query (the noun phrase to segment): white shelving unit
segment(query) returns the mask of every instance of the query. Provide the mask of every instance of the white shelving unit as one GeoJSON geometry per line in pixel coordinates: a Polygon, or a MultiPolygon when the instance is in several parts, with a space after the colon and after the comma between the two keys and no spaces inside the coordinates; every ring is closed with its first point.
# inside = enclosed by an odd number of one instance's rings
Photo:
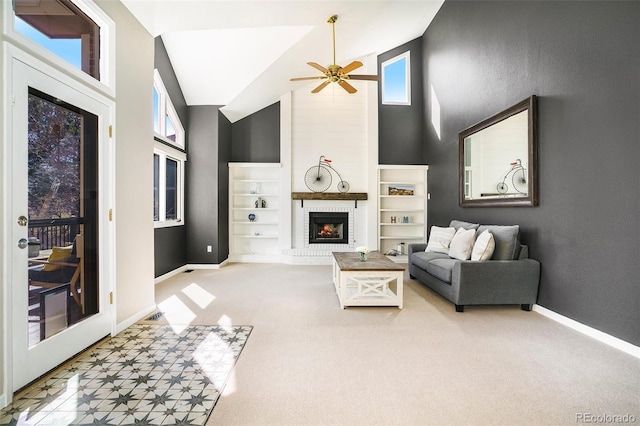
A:
{"type": "Polygon", "coordinates": [[[389,256],[389,258],[397,262],[407,262],[407,248],[410,243],[426,243],[427,227],[427,206],[428,202],[427,181],[428,166],[396,165],[378,165],[378,251],[385,254],[389,253],[399,245],[404,242],[404,252],[397,256],[389,256]]]}
{"type": "Polygon", "coordinates": [[[279,243],[280,235],[280,187],[281,163],[229,163],[229,261],[234,262],[279,262],[281,252],[279,243]],[[249,219],[250,214],[255,216],[254,220],[249,219]]]}

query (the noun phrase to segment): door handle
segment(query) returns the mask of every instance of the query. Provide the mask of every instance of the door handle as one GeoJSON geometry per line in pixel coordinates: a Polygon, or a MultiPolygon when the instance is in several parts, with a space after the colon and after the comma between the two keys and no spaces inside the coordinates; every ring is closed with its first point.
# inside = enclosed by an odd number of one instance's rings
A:
{"type": "Polygon", "coordinates": [[[24,249],[28,247],[28,240],[24,238],[21,238],[18,242],[18,246],[20,249],[24,249]]]}

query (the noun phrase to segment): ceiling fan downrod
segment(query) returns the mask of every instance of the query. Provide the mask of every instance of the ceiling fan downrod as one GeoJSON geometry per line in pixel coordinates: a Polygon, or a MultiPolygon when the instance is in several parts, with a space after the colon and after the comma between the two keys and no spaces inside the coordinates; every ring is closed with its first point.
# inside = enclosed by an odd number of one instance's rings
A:
{"type": "Polygon", "coordinates": [[[335,67],[336,63],[336,58],[335,54],[336,50],[335,33],[335,23],[338,19],[338,15],[334,15],[329,18],[327,22],[331,24],[332,26],[332,30],[333,50],[333,64],[335,67]]]}

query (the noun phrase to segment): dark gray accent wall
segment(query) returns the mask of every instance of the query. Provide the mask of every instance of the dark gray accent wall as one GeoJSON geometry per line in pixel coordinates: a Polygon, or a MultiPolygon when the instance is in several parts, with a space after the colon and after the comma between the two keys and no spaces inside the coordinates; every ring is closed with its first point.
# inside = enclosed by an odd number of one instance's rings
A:
{"type": "Polygon", "coordinates": [[[640,344],[640,261],[640,182],[637,171],[640,158],[640,2],[542,2],[446,1],[425,33],[422,42],[425,100],[430,84],[434,87],[441,106],[442,138],[437,137],[430,123],[431,105],[425,102],[424,160],[429,166],[429,224],[444,225],[453,219],[500,224],[521,224],[523,241],[530,246],[531,256],[541,261],[542,271],[538,304],[560,314],[636,345],[640,344]],[[532,95],[539,96],[539,206],[520,208],[461,208],[458,204],[458,132],[532,95]]]}
{"type": "Polygon", "coordinates": [[[421,37],[382,54],[378,56],[378,75],[382,76],[381,63],[409,51],[410,53],[411,92],[411,105],[382,105],[382,87],[380,81],[378,94],[379,160],[379,164],[398,164],[402,165],[423,164],[423,146],[422,142],[424,105],[423,99],[422,62],[422,50],[421,37]]]}
{"type": "Polygon", "coordinates": [[[280,163],[280,101],[273,104],[232,124],[232,130],[231,161],[236,162],[253,162],[276,163],[280,163]]]}
{"type": "Polygon", "coordinates": [[[172,226],[174,227],[158,228],[154,230],[154,245],[155,275],[156,278],[183,266],[187,263],[186,258],[186,231],[185,226],[172,226]]]}
{"type": "MultiPolygon", "coordinates": [[[[169,228],[156,228],[154,232],[154,246],[155,278],[169,272],[186,264],[186,236],[187,232],[185,226],[178,226],[169,228]]],[[[188,112],[186,103],[163,43],[161,37],[155,37],[154,65],[161,77],[183,126],[187,129],[188,123],[188,112]]],[[[152,206],[150,206],[150,214],[152,214],[152,206]]],[[[186,144],[188,145],[188,133],[186,144]]]]}
{"type": "Polygon", "coordinates": [[[190,139],[188,163],[186,171],[187,237],[187,262],[191,264],[217,264],[226,259],[228,253],[219,253],[219,238],[229,239],[220,233],[219,224],[225,217],[228,207],[220,206],[220,199],[228,197],[224,187],[219,186],[219,173],[224,173],[223,169],[227,169],[226,162],[221,158],[219,150],[219,106],[189,106],[190,123],[188,131],[190,139]],[[207,246],[211,246],[213,251],[207,252],[207,246]]]}
{"type": "Polygon", "coordinates": [[[231,160],[232,134],[232,124],[222,112],[218,111],[218,151],[219,155],[218,160],[218,187],[219,191],[218,206],[219,210],[218,219],[218,261],[221,262],[228,258],[229,252],[229,173],[228,164],[231,160]]]}

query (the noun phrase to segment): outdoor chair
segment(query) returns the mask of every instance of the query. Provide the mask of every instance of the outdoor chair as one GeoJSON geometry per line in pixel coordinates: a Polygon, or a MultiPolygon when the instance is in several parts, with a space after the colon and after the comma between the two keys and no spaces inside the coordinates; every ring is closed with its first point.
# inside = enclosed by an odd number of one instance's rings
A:
{"type": "Polygon", "coordinates": [[[51,256],[47,259],[29,259],[30,265],[43,265],[40,267],[34,268],[30,268],[28,272],[29,286],[33,286],[47,288],[55,288],[64,285],[69,284],[71,293],[76,303],[82,307],[82,302],[78,290],[80,286],[81,266],[82,265],[81,258],[83,252],[82,241],[82,235],[77,235],[70,250],[62,247],[54,247],[51,256]]]}

